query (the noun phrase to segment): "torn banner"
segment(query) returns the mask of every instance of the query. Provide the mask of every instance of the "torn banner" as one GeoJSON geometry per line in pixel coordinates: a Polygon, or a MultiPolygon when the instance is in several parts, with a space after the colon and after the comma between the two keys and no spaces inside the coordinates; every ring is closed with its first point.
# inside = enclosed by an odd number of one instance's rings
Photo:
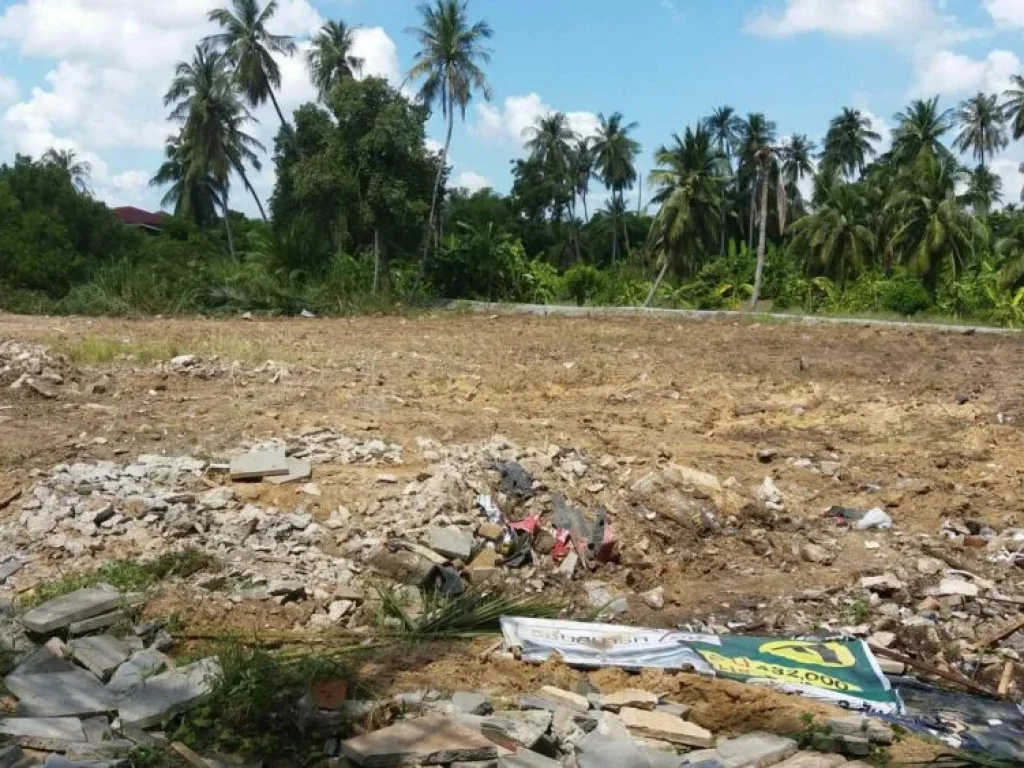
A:
{"type": "Polygon", "coordinates": [[[884,713],[898,713],[901,708],[900,702],[864,641],[827,641],[698,634],[612,625],[524,618],[503,617],[501,621],[505,640],[511,647],[519,647],[527,660],[543,661],[553,652],[558,652],[568,664],[598,667],[609,666],[642,668],[685,669],[741,681],[769,685],[789,692],[828,700],[846,707],[884,713]]]}

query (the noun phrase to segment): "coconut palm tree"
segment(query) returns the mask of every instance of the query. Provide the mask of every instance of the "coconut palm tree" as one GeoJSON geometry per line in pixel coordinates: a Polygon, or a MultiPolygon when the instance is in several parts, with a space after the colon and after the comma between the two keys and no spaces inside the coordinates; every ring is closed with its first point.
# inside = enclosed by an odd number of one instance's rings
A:
{"type": "Polygon", "coordinates": [[[1024,75],[1016,74],[1011,77],[1011,87],[1004,92],[1005,101],[1002,106],[1004,119],[1014,140],[1018,140],[1024,137],[1024,75]]]}
{"type": "Polygon", "coordinates": [[[595,166],[595,155],[593,141],[590,137],[578,136],[570,149],[570,170],[573,181],[575,194],[580,198],[583,206],[584,221],[590,220],[587,208],[587,198],[590,182],[594,174],[595,166]]]}
{"type": "Polygon", "coordinates": [[[486,21],[470,22],[466,0],[435,0],[434,5],[424,4],[418,8],[422,18],[421,26],[409,30],[417,40],[419,48],[414,57],[414,62],[406,77],[406,81],[423,80],[419,93],[420,101],[431,108],[439,107],[447,123],[446,139],[440,158],[427,227],[421,270],[425,267],[435,220],[438,201],[451,142],[456,110],[465,119],[466,110],[476,91],[489,101],[491,91],[481,65],[490,63],[492,53],[483,43],[493,36],[493,30],[486,21]]]}
{"type": "Polygon", "coordinates": [[[778,222],[780,235],[785,230],[788,206],[788,200],[779,163],[780,150],[776,147],[766,144],[755,152],[754,159],[757,165],[757,172],[755,190],[760,195],[759,216],[759,231],[755,280],[752,298],[752,307],[756,307],[760,298],[766,257],[768,208],[770,187],[775,186],[778,222]]]}
{"type": "Polygon", "coordinates": [[[527,128],[524,133],[526,140],[525,148],[530,151],[531,157],[548,166],[567,171],[571,144],[579,138],[570,126],[566,114],[561,112],[554,112],[538,118],[534,125],[527,128]]]}
{"type": "Polygon", "coordinates": [[[224,213],[225,223],[228,228],[228,196],[231,174],[236,172],[254,198],[265,221],[265,212],[247,176],[246,167],[250,166],[258,171],[261,165],[255,151],[263,151],[263,146],[243,129],[252,117],[234,89],[228,61],[224,55],[203,43],[196,48],[192,62],[179,62],[173,81],[164,99],[165,105],[171,107],[170,119],[181,124],[180,144],[187,149],[187,165],[192,183],[208,176],[215,181],[224,213]]]}
{"type": "Polygon", "coordinates": [[[173,208],[175,216],[186,218],[201,227],[210,226],[217,218],[217,211],[221,204],[221,192],[215,179],[208,173],[204,173],[200,170],[193,171],[191,165],[193,156],[190,149],[182,141],[181,136],[168,138],[165,148],[165,159],[150,182],[151,186],[168,188],[161,201],[161,206],[173,208]]]}
{"type": "Polygon", "coordinates": [[[288,125],[274,91],[282,85],[280,69],[273,54],[291,56],[297,48],[291,37],[272,34],[266,28],[278,8],[278,0],[269,0],[264,8],[260,9],[257,0],[231,0],[231,7],[214,9],[208,15],[209,20],[219,25],[221,32],[207,37],[207,41],[221,49],[233,66],[236,81],[249,106],[254,109],[270,99],[284,128],[288,125]]]}
{"type": "Polygon", "coordinates": [[[89,162],[78,158],[76,152],[71,149],[62,149],[50,148],[43,154],[41,161],[45,164],[60,168],[68,177],[74,187],[83,195],[91,195],[89,184],[92,168],[89,162]]]}
{"type": "Polygon", "coordinates": [[[805,209],[803,197],[799,187],[800,182],[807,178],[814,178],[816,170],[814,161],[816,146],[805,134],[793,134],[779,148],[779,155],[781,162],[780,170],[786,193],[794,209],[802,216],[805,209]]]}
{"type": "Polygon", "coordinates": [[[942,158],[952,155],[943,142],[943,136],[953,128],[953,110],[940,110],[939,105],[939,96],[928,100],[915,100],[909,105],[908,109],[895,115],[897,126],[893,135],[892,157],[898,165],[912,165],[923,153],[942,158]]]}
{"type": "MultiPolygon", "coordinates": [[[[712,114],[703,121],[724,160],[730,174],[734,173],[733,158],[738,148],[744,131],[744,122],[733,107],[726,105],[714,110],[712,114]]],[[[723,220],[735,215],[732,205],[734,195],[725,195],[724,201],[723,220]]],[[[726,226],[722,226],[720,234],[720,245],[721,253],[725,254],[726,246],[726,226]]]]}
{"type": "Polygon", "coordinates": [[[777,127],[775,122],[768,120],[763,113],[750,113],[743,122],[738,150],[737,167],[737,177],[738,191],[741,197],[749,200],[749,223],[747,228],[748,246],[753,247],[754,230],[757,211],[757,198],[756,191],[760,170],[760,165],[757,160],[757,153],[762,147],[774,145],[777,137],[777,127]]]}
{"type": "Polygon", "coordinates": [[[821,156],[822,163],[836,165],[849,178],[862,173],[868,161],[876,156],[876,150],[872,143],[882,140],[880,134],[873,129],[871,120],[859,110],[845,107],[839,115],[832,119],[824,141],[823,152],[821,156]]]}
{"type": "Polygon", "coordinates": [[[659,148],[655,154],[656,169],[650,173],[649,182],[656,191],[653,201],[662,205],[652,225],[648,242],[652,252],[657,254],[663,264],[644,305],[650,305],[662,280],[669,269],[678,275],[692,274],[702,259],[709,255],[724,224],[723,213],[724,190],[728,177],[728,169],[711,131],[703,123],[693,129],[688,127],[683,137],[673,134],[673,144],[659,148]]]}
{"type": "Polygon", "coordinates": [[[317,88],[319,100],[323,102],[335,84],[347,79],[352,79],[361,74],[364,64],[364,60],[352,54],[354,43],[354,29],[341,20],[326,22],[312,39],[311,46],[307,54],[307,62],[313,84],[317,88]]]}
{"type": "Polygon", "coordinates": [[[956,120],[962,128],[952,146],[963,153],[970,151],[984,169],[986,160],[1008,145],[1005,122],[1005,114],[995,94],[989,95],[980,92],[974,96],[962,102],[956,114],[956,120]]]}
{"type": "Polygon", "coordinates": [[[993,173],[985,165],[979,165],[976,169],[968,174],[966,191],[960,198],[961,203],[970,207],[974,214],[980,216],[986,216],[992,209],[1003,201],[1002,185],[1002,178],[993,173]]]}
{"type": "MultiPolygon", "coordinates": [[[[639,126],[636,122],[625,124],[623,115],[617,111],[609,117],[599,114],[600,128],[594,144],[595,158],[595,166],[599,176],[606,187],[620,203],[611,209],[616,215],[615,226],[613,230],[613,243],[612,262],[616,262],[618,255],[618,226],[621,221],[621,212],[625,212],[624,190],[631,189],[638,179],[636,160],[642,146],[628,134],[639,126]]],[[[628,238],[628,231],[623,227],[627,253],[630,249],[628,238]]]]}
{"type": "Polygon", "coordinates": [[[790,231],[792,237],[791,246],[795,252],[804,256],[809,272],[831,276],[842,286],[846,280],[854,278],[873,258],[877,248],[877,237],[871,226],[870,208],[861,184],[839,183],[830,189],[826,197],[813,213],[794,223],[790,231]]]}

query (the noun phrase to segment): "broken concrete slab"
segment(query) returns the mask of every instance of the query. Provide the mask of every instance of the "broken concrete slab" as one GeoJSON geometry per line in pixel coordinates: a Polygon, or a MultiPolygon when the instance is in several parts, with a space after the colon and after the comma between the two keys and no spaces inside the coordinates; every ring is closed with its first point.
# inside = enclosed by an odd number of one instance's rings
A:
{"type": "Polygon", "coordinates": [[[54,673],[55,672],[74,672],[78,670],[76,666],[65,658],[66,649],[62,641],[58,638],[52,638],[31,653],[11,674],[19,676],[54,673]]]}
{"type": "Polygon", "coordinates": [[[80,719],[72,717],[27,717],[23,718],[5,718],[0,721],[0,737],[22,747],[44,750],[64,750],[69,743],[86,742],[86,737],[80,719]]]}
{"type": "Polygon", "coordinates": [[[658,695],[638,689],[626,689],[612,693],[601,695],[600,700],[602,709],[616,712],[625,707],[650,711],[655,709],[659,701],[658,695]]]}
{"type": "Polygon", "coordinates": [[[800,752],[787,759],[782,762],[777,764],[776,768],[836,768],[846,765],[847,761],[842,755],[818,753],[809,752],[800,752]]]}
{"type": "Polygon", "coordinates": [[[78,668],[73,671],[23,675],[15,672],[5,678],[4,682],[9,692],[19,700],[18,712],[27,716],[38,717],[64,717],[102,714],[113,711],[116,707],[112,696],[94,675],[78,668]]]}
{"type": "Polygon", "coordinates": [[[590,708],[590,704],[586,697],[581,695],[552,686],[544,686],[533,696],[549,700],[557,706],[564,707],[573,711],[580,712],[587,712],[590,708]]]}
{"type": "Polygon", "coordinates": [[[478,692],[456,692],[452,697],[452,703],[456,713],[476,715],[486,715],[493,711],[490,695],[478,692]]]}
{"type": "Polygon", "coordinates": [[[563,768],[562,763],[534,752],[526,750],[521,750],[514,754],[502,756],[498,758],[498,764],[499,768],[563,768]]]}
{"type": "Polygon", "coordinates": [[[553,716],[549,711],[512,711],[496,711],[492,716],[473,719],[472,716],[459,716],[458,721],[481,732],[487,738],[505,748],[513,750],[519,747],[530,749],[536,746],[552,724],[553,716]]]}
{"type": "Polygon", "coordinates": [[[672,702],[667,702],[656,705],[655,710],[661,712],[687,720],[693,708],[688,705],[672,702]]]}
{"type": "Polygon", "coordinates": [[[451,560],[461,560],[468,563],[472,553],[474,535],[455,526],[432,526],[427,530],[428,545],[431,550],[451,560]]]}
{"type": "Polygon", "coordinates": [[[283,476],[288,475],[290,470],[284,450],[264,450],[256,451],[236,457],[230,462],[229,473],[232,480],[259,480],[266,477],[283,476]]]}
{"type": "Polygon", "coordinates": [[[407,765],[438,765],[461,761],[477,761],[490,760],[497,757],[497,747],[482,735],[448,718],[429,717],[398,722],[389,727],[341,742],[342,753],[350,760],[363,768],[388,768],[407,765]]]}
{"type": "Polygon", "coordinates": [[[77,639],[72,645],[72,654],[76,661],[101,679],[105,679],[121,665],[128,660],[131,655],[131,649],[123,642],[117,638],[109,635],[100,635],[77,639]]]}
{"type": "Polygon", "coordinates": [[[301,482],[310,479],[312,475],[312,466],[309,462],[291,457],[286,457],[285,461],[288,469],[287,474],[266,477],[267,482],[279,485],[296,482],[301,482]]]}
{"type": "Polygon", "coordinates": [[[128,613],[118,610],[80,621],[72,622],[67,628],[70,635],[75,636],[86,634],[101,629],[103,629],[128,620],[128,613]]]}
{"type": "Polygon", "coordinates": [[[763,732],[754,732],[732,739],[725,740],[717,745],[716,752],[730,768],[768,768],[794,755],[798,750],[798,745],[794,740],[763,732]]]}
{"type": "Polygon", "coordinates": [[[619,714],[624,724],[634,736],[661,740],[676,744],[701,748],[706,748],[714,745],[714,738],[711,732],[695,724],[661,712],[652,712],[631,708],[623,708],[619,714]]]}
{"type": "Polygon", "coordinates": [[[49,601],[29,611],[22,617],[22,621],[27,630],[34,633],[52,633],[66,627],[70,624],[110,612],[119,607],[123,596],[112,588],[108,589],[97,587],[82,589],[49,601]]]}
{"type": "Polygon", "coordinates": [[[576,757],[578,768],[679,768],[683,760],[680,756],[641,746],[628,738],[613,738],[594,731],[578,741],[576,757]]]}
{"type": "Polygon", "coordinates": [[[167,718],[198,704],[209,695],[216,680],[221,675],[221,668],[215,659],[209,658],[149,678],[133,689],[119,705],[118,710],[122,724],[142,728],[158,724],[167,718]]]}
{"type": "Polygon", "coordinates": [[[117,694],[124,694],[139,686],[147,679],[163,671],[167,666],[167,657],[152,648],[136,652],[116,670],[107,685],[107,689],[117,694]]]}
{"type": "Polygon", "coordinates": [[[82,727],[86,737],[86,741],[92,744],[100,744],[109,739],[111,735],[110,722],[106,716],[99,716],[95,717],[82,719],[82,727]]]}

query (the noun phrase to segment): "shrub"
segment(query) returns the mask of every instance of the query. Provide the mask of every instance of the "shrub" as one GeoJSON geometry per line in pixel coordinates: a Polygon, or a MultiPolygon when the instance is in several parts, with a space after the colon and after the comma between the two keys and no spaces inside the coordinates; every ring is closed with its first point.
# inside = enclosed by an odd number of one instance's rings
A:
{"type": "Polygon", "coordinates": [[[581,263],[575,265],[565,272],[563,278],[567,295],[579,306],[583,306],[600,290],[602,282],[602,273],[593,266],[581,263]]]}

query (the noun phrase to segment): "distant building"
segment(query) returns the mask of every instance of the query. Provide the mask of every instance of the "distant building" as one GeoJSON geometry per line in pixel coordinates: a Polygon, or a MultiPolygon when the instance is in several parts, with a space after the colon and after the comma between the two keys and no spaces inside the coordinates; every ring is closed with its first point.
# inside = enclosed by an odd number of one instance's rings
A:
{"type": "Polygon", "coordinates": [[[117,219],[127,226],[143,229],[149,232],[158,233],[162,230],[164,214],[162,212],[152,213],[135,207],[128,206],[113,208],[113,213],[117,219]]]}

